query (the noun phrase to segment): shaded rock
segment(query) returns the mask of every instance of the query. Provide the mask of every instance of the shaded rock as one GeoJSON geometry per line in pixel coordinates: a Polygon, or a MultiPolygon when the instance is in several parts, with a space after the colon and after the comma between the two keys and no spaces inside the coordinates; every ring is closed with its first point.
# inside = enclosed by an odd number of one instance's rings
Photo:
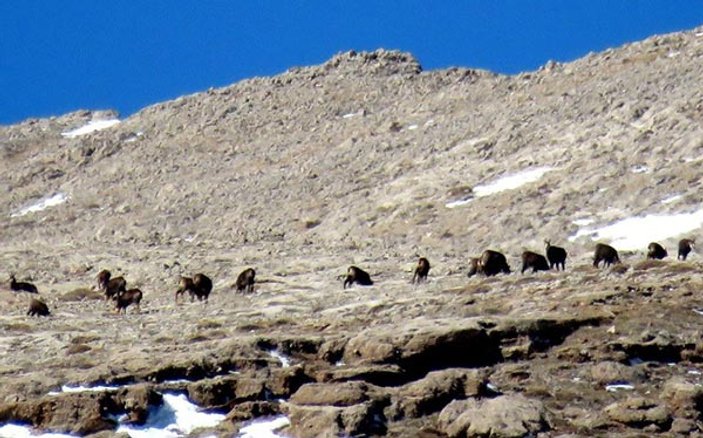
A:
{"type": "Polygon", "coordinates": [[[549,429],[544,406],[540,401],[529,399],[520,394],[511,394],[497,397],[493,399],[482,400],[472,399],[453,401],[442,410],[438,419],[439,428],[450,437],[478,436],[493,437],[522,437],[528,434],[535,434],[549,429]]]}
{"type": "Polygon", "coordinates": [[[437,369],[451,367],[473,367],[493,364],[501,359],[498,341],[489,338],[484,329],[475,320],[435,320],[431,325],[424,321],[413,321],[400,329],[395,326],[384,329],[377,327],[363,332],[351,339],[347,344],[344,351],[344,361],[349,364],[390,363],[396,364],[407,370],[409,377],[437,369]]]}
{"type": "Polygon", "coordinates": [[[303,406],[292,404],[287,405],[286,409],[291,422],[290,433],[294,436],[303,438],[311,437],[368,436],[376,434],[383,435],[387,429],[383,415],[383,404],[376,401],[369,401],[344,407],[324,406],[303,406]]]}
{"type": "Polygon", "coordinates": [[[406,417],[415,418],[438,412],[454,399],[462,399],[477,396],[484,393],[487,380],[485,373],[477,370],[465,369],[448,369],[429,373],[425,378],[408,384],[400,388],[393,394],[391,404],[386,410],[387,417],[391,419],[401,419],[406,417]]]}
{"type": "Polygon", "coordinates": [[[612,361],[604,361],[590,367],[590,376],[592,380],[602,385],[604,385],[615,382],[628,382],[632,383],[641,380],[643,373],[635,368],[612,361]]]}
{"type": "Polygon", "coordinates": [[[188,397],[196,404],[205,408],[220,407],[235,403],[265,399],[267,391],[264,378],[247,377],[239,375],[234,375],[211,379],[205,379],[189,384],[187,388],[188,392],[188,397]]]}
{"type": "Polygon", "coordinates": [[[677,435],[685,436],[689,436],[695,432],[700,432],[700,429],[696,423],[696,422],[690,419],[678,418],[673,420],[671,425],[670,432],[677,435]]]}
{"type": "Polygon", "coordinates": [[[317,383],[307,384],[301,387],[290,399],[291,403],[299,405],[328,406],[349,406],[361,403],[370,399],[370,388],[366,383],[354,381],[334,384],[324,383],[317,383]]]}
{"type": "Polygon", "coordinates": [[[117,423],[107,416],[118,412],[118,408],[109,393],[90,393],[67,393],[54,396],[48,396],[38,400],[0,406],[0,423],[14,422],[30,424],[41,430],[82,435],[115,429],[117,423]]]}
{"type": "Polygon", "coordinates": [[[689,381],[682,377],[674,377],[666,382],[663,387],[661,397],[668,401],[669,406],[676,412],[682,414],[689,412],[692,416],[694,412],[698,415],[703,409],[703,386],[689,381]]]}
{"type": "Polygon", "coordinates": [[[269,391],[272,397],[281,398],[288,398],[291,394],[295,392],[303,385],[314,381],[311,377],[307,375],[303,367],[299,365],[283,368],[275,368],[271,370],[271,374],[266,381],[266,387],[269,391]]]}
{"type": "Polygon", "coordinates": [[[127,415],[127,421],[138,425],[142,425],[147,421],[148,417],[149,407],[161,405],[163,401],[162,395],[154,390],[152,386],[145,384],[139,384],[119,390],[114,399],[118,405],[121,405],[127,415]]]}
{"type": "Polygon", "coordinates": [[[357,380],[364,381],[379,386],[395,386],[403,383],[408,380],[403,369],[396,365],[373,365],[367,365],[348,367],[337,367],[319,372],[316,377],[318,381],[327,382],[339,382],[357,380]]]}
{"type": "Polygon", "coordinates": [[[279,402],[259,401],[237,403],[226,416],[226,420],[233,423],[251,420],[259,417],[266,416],[276,415],[281,412],[281,408],[279,402]]]}
{"type": "Polygon", "coordinates": [[[612,420],[633,427],[642,428],[653,424],[662,429],[667,429],[672,421],[671,415],[667,407],[663,405],[659,405],[654,402],[641,397],[635,397],[622,401],[616,402],[608,406],[604,410],[605,414],[612,420]]]}

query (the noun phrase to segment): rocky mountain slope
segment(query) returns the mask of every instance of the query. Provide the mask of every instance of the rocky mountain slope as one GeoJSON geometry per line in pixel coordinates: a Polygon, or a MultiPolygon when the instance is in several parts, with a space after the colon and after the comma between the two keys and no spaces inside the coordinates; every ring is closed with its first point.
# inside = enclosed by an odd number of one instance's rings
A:
{"type": "MultiPolygon", "coordinates": [[[[82,433],[113,427],[106,415],[127,410],[125,396],[44,395],[65,383],[147,383],[129,391],[164,390],[164,380],[188,379],[177,386],[202,406],[216,407],[230,416],[215,432],[227,437],[246,419],[282,411],[292,422],[286,433],[301,437],[343,433],[431,436],[624,433],[701,434],[700,344],[700,261],[695,253],[687,263],[674,260],[677,239],[696,235],[697,228],[659,227],[656,239],[669,248],[670,257],[661,262],[643,262],[645,247],[621,247],[624,265],[601,272],[590,266],[595,229],[629,218],[649,215],[700,214],[703,136],[703,28],[660,36],[563,64],[550,62],[538,71],[512,76],[461,68],[425,72],[411,54],[387,51],[341,53],[320,66],[295,68],[272,78],[257,78],[158,104],[88,134],[75,131],[92,122],[116,119],[110,111],[84,111],[0,128],[0,242],[0,271],[35,282],[54,315],[41,321],[24,317],[28,297],[3,289],[0,344],[0,421],[23,420],[44,428],[82,433]],[[568,271],[467,279],[466,259],[489,247],[503,251],[515,271],[523,249],[542,250],[545,238],[569,250],[568,271]],[[143,313],[117,317],[90,287],[102,268],[110,269],[144,291],[143,313]],[[203,271],[216,281],[210,304],[173,303],[178,276],[203,271]],[[340,277],[351,263],[370,270],[376,286],[342,291],[340,277]],[[259,281],[255,294],[237,294],[230,288],[239,270],[255,266],[259,281]],[[539,170],[533,181],[494,194],[485,188],[500,178],[539,170]],[[428,257],[433,265],[427,285],[408,284],[417,254],[428,257]],[[44,413],[47,402],[68,417],[84,420],[79,431],[44,413]],[[293,357],[295,366],[284,368],[267,352],[274,349],[293,357]],[[491,413],[516,412],[490,424],[491,413]],[[26,210],[49,198],[56,206],[26,210]],[[606,391],[620,381],[631,388],[606,391]]],[[[142,394],[142,408],[155,400],[142,394]]]]}

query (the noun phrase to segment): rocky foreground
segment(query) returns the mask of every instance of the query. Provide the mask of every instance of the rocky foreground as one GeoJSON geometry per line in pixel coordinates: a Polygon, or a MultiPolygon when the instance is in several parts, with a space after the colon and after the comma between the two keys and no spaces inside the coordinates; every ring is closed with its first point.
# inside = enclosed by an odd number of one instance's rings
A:
{"type": "MultiPolygon", "coordinates": [[[[700,417],[703,404],[702,281],[698,262],[643,261],[632,255],[631,263],[600,271],[583,261],[567,271],[467,279],[463,274],[431,275],[429,284],[409,285],[410,272],[392,272],[393,260],[381,266],[374,286],[341,290],[341,283],[325,273],[282,272],[266,277],[253,294],[242,295],[223,287],[215,290],[210,303],[174,304],[172,293],[151,294],[140,312],[119,316],[90,288],[58,287],[53,317],[33,320],[21,315],[23,300],[7,291],[1,294],[14,310],[1,316],[3,353],[0,363],[0,422],[25,422],[44,430],[110,436],[121,413],[137,424],[145,422],[150,408],[161,403],[159,392],[181,390],[199,406],[228,414],[215,430],[194,432],[192,436],[233,436],[246,420],[282,413],[292,422],[281,434],[299,437],[336,436],[500,436],[689,435],[702,433],[700,417]],[[121,390],[47,395],[66,383],[87,385],[123,385],[121,390]],[[331,280],[308,287],[318,277],[331,280]]],[[[90,271],[78,277],[90,281],[90,271]]]]}
{"type": "Polygon", "coordinates": [[[29,296],[0,288],[0,422],[25,422],[41,430],[112,436],[122,415],[135,424],[144,423],[167,391],[181,391],[202,408],[226,414],[226,421],[192,436],[233,436],[247,420],[283,413],[291,422],[281,433],[296,437],[339,436],[690,436],[703,433],[702,265],[695,252],[689,261],[645,261],[643,252],[651,239],[671,250],[681,237],[696,237],[703,223],[703,140],[703,27],[611,49],[565,64],[549,62],[537,71],[510,76],[462,68],[426,72],[411,54],[385,50],[341,53],[319,66],[295,68],[271,78],[257,78],[154,105],[121,120],[115,112],[85,111],[0,128],[0,275],[34,282],[53,315],[47,318],[26,317],[29,296]],[[467,279],[467,258],[489,248],[504,252],[514,272],[523,250],[541,251],[545,238],[569,251],[566,271],[467,279]],[[145,293],[141,311],[120,315],[92,288],[99,270],[108,269],[145,293]],[[179,276],[203,272],[216,282],[209,303],[174,303],[179,276]],[[591,266],[594,241],[606,241],[619,249],[623,264],[602,271],[591,266]],[[369,271],[376,285],[343,290],[341,277],[351,263],[369,271]],[[240,295],[230,288],[240,270],[249,267],[257,269],[256,292],[240,295]],[[659,218],[658,225],[632,244],[629,218],[659,218]],[[494,181],[526,172],[536,178],[508,190],[486,191],[494,181]],[[427,284],[409,284],[418,256],[427,257],[433,265],[427,284]],[[117,385],[120,389],[78,393],[58,392],[65,385],[117,385]],[[618,223],[621,235],[604,235],[603,228],[618,223]]]}

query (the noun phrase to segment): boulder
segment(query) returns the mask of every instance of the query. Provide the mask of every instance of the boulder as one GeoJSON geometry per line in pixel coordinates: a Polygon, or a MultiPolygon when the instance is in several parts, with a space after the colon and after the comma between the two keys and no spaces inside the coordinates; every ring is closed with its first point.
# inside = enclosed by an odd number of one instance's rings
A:
{"type": "Polygon", "coordinates": [[[641,397],[633,397],[625,400],[616,402],[609,405],[604,409],[605,414],[612,420],[632,427],[643,428],[653,424],[664,430],[668,429],[672,421],[671,415],[667,407],[641,397]]]}
{"type": "Polygon", "coordinates": [[[457,400],[450,403],[440,412],[438,420],[439,429],[450,437],[480,436],[485,437],[520,437],[548,430],[549,426],[546,420],[546,412],[543,404],[539,401],[527,398],[520,394],[509,394],[490,399],[475,399],[457,400]]]}
{"type": "Polygon", "coordinates": [[[604,361],[590,367],[590,378],[598,384],[605,385],[616,382],[626,382],[633,383],[641,380],[643,376],[641,371],[633,367],[624,365],[618,362],[610,361],[604,361]]]}
{"type": "Polygon", "coordinates": [[[115,396],[116,403],[124,409],[128,419],[127,421],[138,425],[142,425],[147,421],[148,417],[149,407],[161,405],[163,401],[162,395],[153,389],[152,385],[144,384],[130,386],[119,390],[115,396]]]}

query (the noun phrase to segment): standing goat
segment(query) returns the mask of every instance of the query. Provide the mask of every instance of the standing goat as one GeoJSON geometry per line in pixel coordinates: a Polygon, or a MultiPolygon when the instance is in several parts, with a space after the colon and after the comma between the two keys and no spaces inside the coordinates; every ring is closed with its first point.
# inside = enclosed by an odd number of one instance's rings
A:
{"type": "Polygon", "coordinates": [[[684,238],[679,241],[678,248],[678,254],[677,259],[685,261],[689,253],[694,249],[695,239],[688,238],[684,238]]]}
{"type": "Polygon", "coordinates": [[[417,264],[413,275],[412,282],[413,284],[422,282],[423,281],[427,281],[428,274],[431,267],[428,259],[424,257],[420,257],[417,264]]]}
{"type": "Polygon", "coordinates": [[[552,246],[549,240],[545,240],[546,248],[546,254],[550,264],[550,268],[554,268],[556,265],[556,269],[559,270],[559,266],[561,266],[561,271],[565,270],[565,261],[567,257],[567,253],[565,249],[561,247],[552,246]]]}
{"type": "Polygon", "coordinates": [[[140,303],[142,299],[143,295],[142,290],[136,288],[125,291],[120,291],[115,297],[117,314],[123,310],[126,315],[126,308],[130,305],[134,303],[138,313],[140,313],[140,303]]]}
{"type": "Polygon", "coordinates": [[[511,271],[505,256],[500,252],[492,250],[485,250],[482,254],[479,260],[479,271],[488,277],[496,275],[501,272],[504,273],[509,274],[511,271]]]}
{"type": "Polygon", "coordinates": [[[205,300],[207,303],[209,295],[212,290],[213,284],[210,278],[200,272],[192,278],[186,277],[180,277],[179,286],[178,290],[176,292],[176,301],[178,301],[178,297],[187,291],[189,293],[192,303],[195,297],[197,297],[199,301],[205,300]]]}
{"type": "Polygon", "coordinates": [[[247,268],[239,274],[236,280],[235,285],[238,292],[246,291],[250,293],[254,291],[255,277],[256,273],[253,268],[247,268]]]}

